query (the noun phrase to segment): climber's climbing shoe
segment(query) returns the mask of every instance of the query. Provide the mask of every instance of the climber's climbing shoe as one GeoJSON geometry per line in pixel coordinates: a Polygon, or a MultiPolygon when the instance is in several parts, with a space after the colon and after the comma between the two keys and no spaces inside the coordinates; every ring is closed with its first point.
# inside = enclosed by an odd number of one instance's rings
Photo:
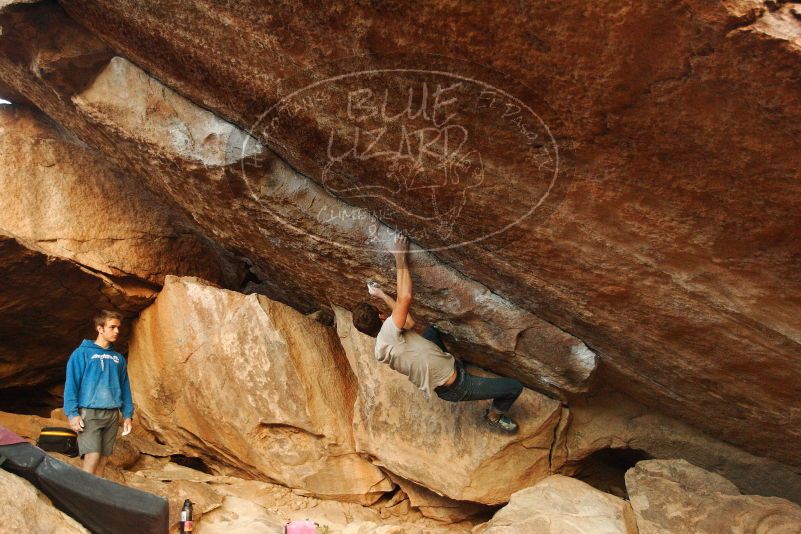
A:
{"type": "Polygon", "coordinates": [[[490,411],[488,408],[485,413],[485,418],[489,425],[508,433],[516,433],[518,429],[518,425],[510,418],[503,413],[496,421],[490,417],[490,411]]]}

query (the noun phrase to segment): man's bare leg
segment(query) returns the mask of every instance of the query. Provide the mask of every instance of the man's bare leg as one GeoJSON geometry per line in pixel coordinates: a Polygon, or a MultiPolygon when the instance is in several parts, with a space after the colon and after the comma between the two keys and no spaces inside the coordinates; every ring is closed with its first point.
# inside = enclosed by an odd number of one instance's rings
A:
{"type": "Polygon", "coordinates": [[[94,473],[96,476],[103,477],[104,475],[104,470],[109,457],[107,456],[101,456],[97,466],[94,473]]]}
{"type": "Polygon", "coordinates": [[[95,474],[101,459],[101,453],[97,452],[87,453],[84,456],[82,470],[91,474],[95,474]]]}

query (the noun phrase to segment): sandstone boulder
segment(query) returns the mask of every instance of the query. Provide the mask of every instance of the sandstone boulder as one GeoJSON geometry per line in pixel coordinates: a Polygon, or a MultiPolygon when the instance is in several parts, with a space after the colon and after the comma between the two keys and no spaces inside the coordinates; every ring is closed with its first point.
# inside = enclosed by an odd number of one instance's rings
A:
{"type": "Polygon", "coordinates": [[[46,418],[30,415],[0,412],[0,425],[7,428],[21,437],[26,439],[30,442],[35,443],[42,428],[48,426],[61,427],[68,426],[66,422],[60,419],[50,418],[46,418]]]}
{"type": "Polygon", "coordinates": [[[398,485],[408,498],[409,504],[420,512],[423,516],[447,523],[455,523],[488,511],[488,507],[473,502],[463,501],[457,501],[440,495],[426,488],[396,476],[391,476],[392,481],[398,485]]]}
{"type": "Polygon", "coordinates": [[[434,534],[438,529],[422,529],[418,526],[390,525],[380,525],[374,522],[366,521],[368,522],[355,522],[348,525],[340,532],[343,534],[434,534]]]}
{"type": "Polygon", "coordinates": [[[626,483],[631,505],[636,516],[640,534],[666,534],[691,532],[695,534],[751,533],[768,534],[794,534],[801,530],[801,507],[781,498],[741,495],[736,486],[726,479],[697,467],[683,460],[650,460],[640,462],[626,473],[626,483]]]}
{"type": "Polygon", "coordinates": [[[202,532],[213,534],[247,534],[255,532],[281,532],[284,523],[274,516],[270,514],[262,507],[246,499],[228,496],[224,498],[220,508],[209,513],[203,520],[202,532]]]}
{"type": "MultiPolygon", "coordinates": [[[[166,273],[197,275],[225,285],[235,285],[241,274],[229,256],[196,229],[188,219],[144,187],[140,181],[110,164],[108,159],[56,126],[38,111],[22,105],[0,106],[0,231],[0,318],[0,387],[15,387],[17,400],[0,408],[34,411],[46,396],[37,394],[34,388],[62,383],[67,358],[83,337],[95,337],[90,318],[101,308],[116,308],[130,317],[150,303],[166,273]]],[[[116,348],[126,353],[129,327],[125,324],[116,348]]],[[[55,396],[45,404],[54,405],[61,401],[55,396]]]]}
{"type": "MultiPolygon", "coordinates": [[[[0,77],[28,90],[36,104],[82,140],[99,149],[116,164],[139,175],[151,187],[176,203],[222,245],[245,257],[252,266],[251,286],[308,314],[331,300],[350,307],[362,297],[364,280],[369,277],[386,280],[387,255],[384,250],[391,240],[391,228],[369,211],[353,207],[334,196],[244,132],[248,126],[226,122],[196,102],[188,100],[127,59],[117,56],[99,39],[74,22],[56,5],[43,3],[28,7],[9,8],[2,15],[4,27],[15,31],[0,41],[0,46],[23,52],[0,56],[0,77]],[[50,38],[32,43],[24,35],[46,33],[50,38]],[[332,285],[324,281],[336,272],[342,283],[332,285]],[[228,206],[221,220],[220,204],[228,206]],[[45,79],[36,74],[43,70],[49,73],[45,79]],[[305,269],[296,268],[301,257],[305,269]]],[[[416,268],[426,275],[419,287],[418,315],[435,318],[466,354],[482,364],[508,374],[514,371],[526,384],[548,389],[553,394],[585,391],[597,365],[597,357],[583,342],[442,263],[436,256],[418,250],[416,268]]]]}
{"type": "Polygon", "coordinates": [[[1,530],[8,532],[47,534],[90,534],[83,526],[73,519],[55,508],[47,498],[29,482],[0,468],[0,520],[1,530]]]}
{"type": "Polygon", "coordinates": [[[219,493],[227,497],[234,497],[247,500],[262,507],[278,521],[282,523],[293,520],[309,519],[333,529],[335,525],[340,527],[354,521],[365,520],[381,521],[380,514],[372,507],[367,507],[354,503],[317,499],[313,497],[299,494],[289,488],[261,481],[237,479],[233,477],[215,477],[211,486],[219,493]]]}
{"type": "Polygon", "coordinates": [[[639,460],[650,458],[682,458],[693,464],[721,475],[732,481],[745,493],[781,497],[801,504],[801,475],[787,465],[769,458],[751,454],[730,444],[717,439],[653,407],[642,405],[623,393],[606,390],[585,398],[573,399],[570,404],[571,418],[563,448],[555,451],[555,456],[565,455],[566,461],[560,473],[581,478],[594,476],[589,470],[607,465],[608,482],[612,482],[625,493],[624,473],[639,460]]]}
{"type": "Polygon", "coordinates": [[[351,421],[356,384],[334,331],[284,305],[254,294],[247,296],[213,287],[197,279],[168,276],[156,302],[142,313],[134,328],[129,367],[134,400],[140,422],[160,440],[186,456],[199,457],[211,468],[274,481],[323,497],[372,503],[393,486],[379,470],[357,453],[353,444],[351,421]]]}
{"type": "MultiPolygon", "coordinates": [[[[116,52],[194,102],[241,127],[251,129],[292,168],[396,228],[411,232],[423,248],[455,244],[510,221],[544,186],[542,168],[553,169],[555,158],[542,160],[515,137],[514,122],[503,123],[510,112],[521,123],[512,101],[467,99],[454,90],[453,123],[464,128],[481,153],[485,180],[468,194],[459,223],[446,240],[439,231],[443,217],[413,218],[408,212],[462,200],[460,188],[443,187],[445,197],[422,201],[418,188],[396,188],[392,158],[363,158],[332,183],[320,167],[329,161],[325,149],[353,146],[354,129],[363,133],[357,154],[369,145],[367,133],[382,128],[421,130],[428,113],[406,121],[358,121],[346,114],[355,84],[329,84],[330,92],[304,93],[284,108],[291,117],[283,129],[258,128],[259,116],[297,88],[344,73],[369,72],[372,111],[389,90],[388,116],[403,110],[411,86],[417,105],[425,82],[432,98],[440,78],[401,79],[386,70],[400,68],[469,74],[458,57],[491,66],[495,73],[478,79],[519,99],[546,121],[560,156],[555,190],[532,216],[506,232],[470,246],[441,248],[436,257],[464,276],[601,351],[611,379],[640,401],[662,406],[723,439],[798,466],[799,413],[786,410],[801,394],[799,347],[798,198],[796,179],[801,102],[794,73],[801,71],[798,20],[791,13],[792,3],[744,1],[667,3],[650,2],[619,9],[607,5],[530,0],[522,5],[498,2],[456,7],[446,1],[402,13],[383,4],[262,9],[256,7],[156,1],[144,6],[133,0],[66,0],[59,3],[77,21],[111,45],[116,52]],[[383,186],[395,193],[354,195],[354,188],[383,186]]],[[[72,130],[87,131],[66,118],[33,75],[20,76],[19,89],[72,130]]],[[[301,263],[332,241],[346,244],[320,223],[322,241],[301,243],[297,235],[284,239],[286,255],[301,263]]],[[[318,300],[331,272],[363,279],[361,258],[322,274],[309,272],[301,286],[318,300]]],[[[230,200],[263,195],[262,213],[276,203],[270,177],[253,176],[252,186],[230,200]]],[[[36,64],[36,54],[21,53],[26,47],[11,29],[4,55],[24,66],[36,64]]],[[[472,326],[475,358],[488,353],[496,336],[475,336],[479,323],[472,326]]],[[[210,224],[223,233],[231,212],[204,208],[210,224]]],[[[189,191],[169,185],[186,206],[200,196],[193,182],[189,191]]],[[[384,135],[373,151],[397,153],[396,137],[384,135]]],[[[258,246],[259,269],[289,260],[267,259],[274,250],[258,246]]],[[[286,192],[308,190],[302,177],[287,174],[286,192]]],[[[318,207],[306,196],[278,195],[289,205],[318,207]]],[[[526,359],[536,359],[538,345],[521,335],[526,359]]],[[[503,373],[512,355],[503,352],[491,366],[503,373]]],[[[357,297],[355,289],[332,300],[349,307],[357,297]]],[[[476,319],[470,312],[450,315],[453,324],[476,319]]],[[[424,164],[423,178],[440,177],[434,164],[424,164]]],[[[9,84],[19,71],[6,66],[0,72],[9,84]]],[[[46,34],[65,24],[52,24],[33,31],[46,34]]],[[[338,257],[347,247],[331,247],[329,253],[338,257]]],[[[355,233],[363,224],[346,216],[355,233]]],[[[548,360],[547,369],[558,369],[560,360],[548,360]]],[[[221,194],[218,206],[235,204],[221,194]]]]}
{"type": "Polygon", "coordinates": [[[321,500],[311,496],[298,494],[297,490],[263,481],[241,479],[236,477],[212,475],[170,463],[136,471],[135,473],[125,471],[123,483],[164,496],[170,500],[171,524],[175,523],[183,498],[189,498],[195,503],[197,531],[202,532],[280,532],[282,525],[289,521],[306,519],[314,521],[331,534],[339,534],[349,528],[371,525],[375,528],[370,533],[387,529],[412,534],[468,534],[471,524],[447,525],[425,518],[412,511],[402,517],[384,516],[379,503],[367,508],[357,503],[321,500]]]}
{"type": "Polygon", "coordinates": [[[485,527],[483,534],[638,534],[634,515],[628,502],[597,490],[578,480],[558,475],[554,475],[539,482],[535,485],[515,493],[508,504],[495,514],[485,527]]]}
{"type": "MultiPolygon", "coordinates": [[[[799,366],[797,192],[799,97],[794,73],[799,72],[798,22],[787,4],[746,1],[649,3],[621,9],[530,0],[523,8],[495,3],[458,8],[444,1],[402,14],[381,4],[265,10],[250,5],[90,0],[4,5],[0,46],[0,79],[75,135],[171,199],[227,247],[248,258],[261,289],[307,313],[330,301],[349,307],[361,298],[364,278],[379,277],[388,228],[407,230],[422,249],[437,249],[429,261],[448,274],[418,294],[421,317],[438,320],[467,358],[503,374],[515,373],[530,386],[545,384],[561,392],[586,391],[596,360],[587,345],[604,354],[605,377],[637,399],[699,425],[718,438],[798,467],[799,414],[786,409],[801,393],[799,366]],[[329,179],[326,149],[387,126],[425,132],[426,112],[400,124],[385,117],[368,126],[349,117],[352,83],[328,84],[330,90],[282,107],[292,118],[279,131],[256,127],[262,113],[301,86],[341,73],[369,72],[374,97],[390,89],[389,110],[402,110],[407,88],[437,90],[430,70],[466,75],[464,55],[495,70],[481,81],[499,89],[488,98],[457,98],[451,109],[482,155],[464,167],[487,172],[448,175],[448,182],[423,182],[438,194],[423,198],[404,168],[390,158],[364,158],[329,179]],[[493,98],[502,91],[537,112],[550,131],[532,146],[517,142],[523,115],[504,113],[525,106],[493,98]],[[265,150],[241,151],[238,163],[217,151],[222,130],[244,144],[250,131],[265,150]],[[410,217],[410,209],[460,206],[461,224],[443,225],[443,217],[410,217]],[[466,243],[464,238],[491,234],[537,198],[544,200],[532,216],[484,241],[466,243]],[[427,73],[410,81],[385,72],[399,67],[427,73]],[[387,186],[393,194],[353,195],[353,189],[387,186]],[[543,181],[543,170],[554,170],[557,152],[544,145],[559,148],[556,182],[543,181]],[[240,129],[219,129],[219,118],[240,129]],[[547,199],[537,195],[552,182],[547,199]]],[[[441,178],[453,161],[427,162],[422,179],[441,178]]],[[[375,143],[379,150],[391,148],[388,136],[375,143]]]]}
{"type": "Polygon", "coordinates": [[[169,523],[171,527],[177,525],[180,519],[180,513],[185,499],[189,499],[193,504],[193,517],[195,521],[201,521],[204,515],[220,507],[224,498],[209,485],[205,484],[212,477],[196,471],[170,463],[159,470],[143,470],[135,472],[124,472],[122,481],[125,485],[161,496],[167,499],[169,507],[169,523]]]}
{"type": "MultiPolygon", "coordinates": [[[[355,227],[339,215],[321,218],[320,212],[340,214],[348,209],[344,203],[327,195],[320,187],[277,162],[271,163],[270,175],[251,167],[244,173],[241,168],[253,158],[267,158],[267,149],[256,139],[178,94],[124,58],[114,57],[88,88],[73,98],[76,108],[95,124],[125,136],[143,149],[156,152],[215,182],[221,181],[226,173],[241,172],[244,185],[258,202],[257,212],[268,208],[283,226],[302,228],[307,235],[295,239],[308,239],[323,230],[329,238],[357,245],[348,247],[351,260],[361,259],[362,269],[368,270],[371,263],[357,246],[361,240],[365,246],[377,231],[370,229],[380,223],[367,212],[359,213],[357,218],[373,222],[355,227]],[[309,198],[309,205],[317,203],[318,216],[303,210],[281,208],[283,187],[309,198]]],[[[416,254],[418,269],[426,275],[419,288],[422,302],[438,309],[446,329],[469,344],[477,341],[506,354],[505,362],[494,367],[514,371],[522,378],[546,387],[576,392],[584,390],[596,367],[596,356],[579,340],[526,312],[515,307],[422,254],[416,254]],[[437,291],[447,285],[453,294],[443,299],[437,291]],[[451,323],[446,320],[456,314],[462,320],[451,323]],[[471,309],[471,317],[467,319],[467,309],[471,309]]],[[[194,203],[186,207],[218,237],[239,244],[254,230],[252,217],[232,212],[238,223],[220,229],[215,216],[218,198],[211,204],[194,203]]],[[[323,265],[341,259],[337,255],[317,258],[317,262],[305,264],[304,272],[287,272],[285,279],[326,276],[323,265]]],[[[281,224],[270,224],[259,227],[260,239],[247,238],[249,254],[263,249],[265,232],[283,234],[281,224]]],[[[339,284],[326,288],[329,294],[351,295],[354,286],[339,284]]],[[[183,203],[185,192],[178,183],[167,186],[177,202],[183,203]]],[[[340,270],[335,263],[329,269],[340,270]]],[[[485,356],[484,361],[494,360],[485,356]]]]}
{"type": "Polygon", "coordinates": [[[172,206],[145,188],[140,180],[113,166],[107,158],[59,129],[33,108],[15,106],[0,106],[0,207],[0,233],[15,239],[28,248],[47,255],[67,259],[95,271],[114,277],[132,277],[159,285],[166,274],[193,275],[224,285],[235,285],[238,274],[229,258],[172,206]]]}
{"type": "Polygon", "coordinates": [[[337,331],[357,380],[358,393],[354,413],[354,430],[357,449],[374,457],[375,461],[397,475],[451,499],[472,501],[488,504],[505,503],[515,491],[533,484],[552,473],[558,467],[551,464],[551,451],[562,440],[568,412],[559,402],[526,389],[513,407],[510,415],[518,422],[520,429],[514,436],[500,434],[487,427],[482,418],[487,402],[449,403],[434,396],[429,400],[404,376],[377,362],[374,357],[375,339],[357,331],[352,325],[351,313],[336,306],[337,331]]]}

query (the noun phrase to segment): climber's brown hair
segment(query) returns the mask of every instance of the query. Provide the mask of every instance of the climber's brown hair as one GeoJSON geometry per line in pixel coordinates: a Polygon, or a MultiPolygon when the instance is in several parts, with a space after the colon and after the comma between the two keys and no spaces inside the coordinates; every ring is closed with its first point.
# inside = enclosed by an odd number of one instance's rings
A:
{"type": "Polygon", "coordinates": [[[362,302],[356,306],[353,312],[353,324],[359,331],[375,338],[383,325],[379,317],[379,310],[373,305],[366,302],[362,302]]]}
{"type": "Polygon", "coordinates": [[[123,315],[117,311],[107,310],[104,309],[98,312],[95,316],[93,320],[95,328],[100,327],[104,327],[107,320],[116,319],[122,322],[123,315]]]}

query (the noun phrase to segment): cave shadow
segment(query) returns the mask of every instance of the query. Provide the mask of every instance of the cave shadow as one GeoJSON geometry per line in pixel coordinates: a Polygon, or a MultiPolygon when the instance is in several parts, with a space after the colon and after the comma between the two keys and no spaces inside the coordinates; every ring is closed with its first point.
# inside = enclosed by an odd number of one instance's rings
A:
{"type": "Polygon", "coordinates": [[[572,476],[592,486],[597,489],[624,499],[628,498],[625,482],[625,473],[640,461],[654,458],[643,450],[630,448],[605,448],[594,452],[585,458],[571,465],[572,476]]]}

